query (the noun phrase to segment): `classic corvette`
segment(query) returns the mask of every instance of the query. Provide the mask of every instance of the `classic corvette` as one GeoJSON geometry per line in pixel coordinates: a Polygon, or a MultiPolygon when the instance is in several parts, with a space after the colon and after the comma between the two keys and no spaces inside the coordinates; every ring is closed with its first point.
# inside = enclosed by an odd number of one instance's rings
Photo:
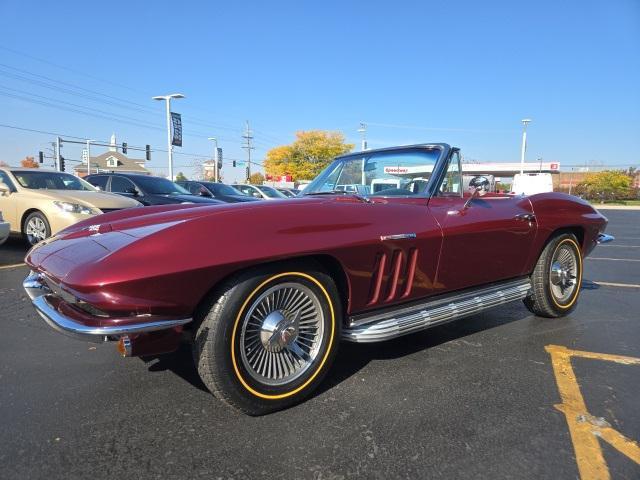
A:
{"type": "Polygon", "coordinates": [[[309,395],[328,372],[341,340],[357,342],[379,342],[464,317],[504,303],[522,299],[529,310],[540,317],[563,317],[575,308],[580,292],[583,259],[599,243],[613,240],[604,231],[608,220],[581,199],[554,192],[527,197],[488,192],[486,177],[463,178],[459,150],[444,144],[424,144],[353,153],[337,158],[305,190],[303,196],[286,200],[205,206],[180,205],[118,211],[87,219],[36,245],[25,258],[32,271],[23,284],[40,316],[58,331],[89,340],[114,341],[123,356],[143,356],[175,350],[183,340],[190,342],[201,379],[217,398],[251,415],[263,414],[292,405],[309,395]]]}

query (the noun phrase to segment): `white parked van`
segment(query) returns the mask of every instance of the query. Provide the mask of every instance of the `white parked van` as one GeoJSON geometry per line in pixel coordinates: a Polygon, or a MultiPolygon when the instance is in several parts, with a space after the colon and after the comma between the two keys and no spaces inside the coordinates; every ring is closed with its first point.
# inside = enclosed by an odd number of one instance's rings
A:
{"type": "Polygon", "coordinates": [[[539,193],[553,192],[552,174],[548,173],[537,173],[533,174],[515,174],[511,190],[513,193],[518,194],[531,195],[539,193]]]}

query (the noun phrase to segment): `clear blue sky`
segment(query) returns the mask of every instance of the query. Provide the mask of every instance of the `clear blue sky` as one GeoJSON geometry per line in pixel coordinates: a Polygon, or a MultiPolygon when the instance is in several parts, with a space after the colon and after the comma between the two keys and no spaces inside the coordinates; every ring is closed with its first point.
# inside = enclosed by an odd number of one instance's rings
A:
{"type": "MultiPolygon", "coordinates": [[[[0,1],[0,123],[82,137],[108,140],[112,132],[131,145],[165,146],[163,106],[149,97],[176,91],[188,97],[175,103],[174,110],[183,113],[184,147],[175,151],[206,156],[212,148],[206,137],[218,135],[226,158],[244,158],[239,139],[245,118],[255,127],[256,158],[261,159],[268,148],[291,141],[296,130],[322,129],[341,130],[351,142],[358,143],[357,123],[367,121],[370,147],[439,140],[461,146],[467,158],[485,161],[519,160],[520,118],[530,117],[528,160],[539,158],[569,164],[596,162],[623,165],[640,164],[640,0],[587,1],[366,1],[120,2],[0,1]],[[100,118],[32,102],[56,105],[114,118],[100,118]]],[[[53,136],[0,128],[0,159],[15,164],[26,155],[36,155],[53,136]]],[[[155,152],[151,165],[157,173],[166,167],[166,153],[155,152]]],[[[195,157],[176,155],[177,170],[187,171],[195,157]]],[[[243,169],[224,166],[225,180],[240,178],[243,169]]],[[[80,149],[64,148],[68,158],[80,158],[80,149]]]]}

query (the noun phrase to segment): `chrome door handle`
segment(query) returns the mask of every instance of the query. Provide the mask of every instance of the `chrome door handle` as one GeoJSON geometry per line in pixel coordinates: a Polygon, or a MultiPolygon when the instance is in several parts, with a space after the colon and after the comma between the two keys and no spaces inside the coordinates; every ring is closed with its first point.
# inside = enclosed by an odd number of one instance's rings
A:
{"type": "Polygon", "coordinates": [[[535,214],[531,214],[523,213],[522,214],[518,214],[513,217],[517,220],[524,221],[530,222],[528,223],[535,222],[536,218],[535,214]]]}

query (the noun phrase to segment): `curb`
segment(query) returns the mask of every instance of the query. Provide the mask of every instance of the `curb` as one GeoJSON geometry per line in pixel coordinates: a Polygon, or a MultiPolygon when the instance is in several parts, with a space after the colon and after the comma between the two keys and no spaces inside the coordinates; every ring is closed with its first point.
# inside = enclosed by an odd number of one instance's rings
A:
{"type": "Polygon", "coordinates": [[[623,205],[596,205],[592,204],[592,207],[598,210],[640,210],[640,206],[634,206],[636,205],[631,206],[623,205]]]}

